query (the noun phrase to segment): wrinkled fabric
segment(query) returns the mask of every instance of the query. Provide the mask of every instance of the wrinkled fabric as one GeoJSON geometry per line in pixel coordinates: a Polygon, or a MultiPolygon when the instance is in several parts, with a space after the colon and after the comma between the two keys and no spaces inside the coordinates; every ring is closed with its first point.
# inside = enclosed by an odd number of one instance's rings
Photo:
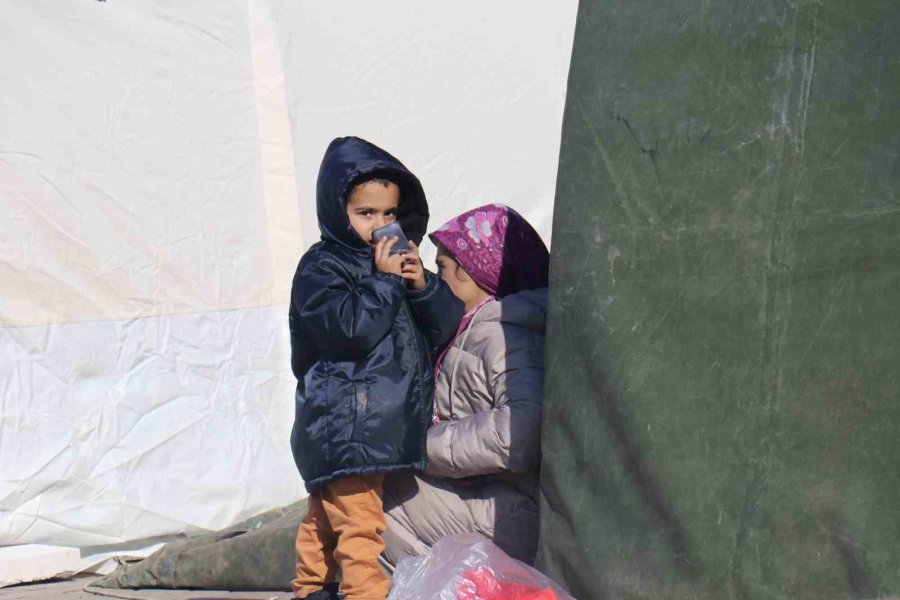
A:
{"type": "Polygon", "coordinates": [[[322,239],[303,256],[294,275],[289,320],[293,371],[298,381],[295,396],[295,420],[291,438],[293,457],[310,493],[339,477],[425,468],[425,433],[432,416],[433,379],[430,364],[430,349],[448,341],[462,316],[463,308],[444,283],[428,272],[424,289],[409,291],[401,277],[374,271],[372,250],[351,227],[345,211],[345,198],[356,180],[373,173],[399,183],[402,194],[397,217],[409,239],[419,242],[427,226],[428,208],[420,183],[396,158],[366,141],[353,137],[336,139],[328,147],[320,169],[317,187],[317,209],[322,239]]]}
{"type": "Polygon", "coordinates": [[[307,499],[264,513],[220,531],[171,542],[146,559],[116,558],[120,564],[116,571],[91,584],[96,587],[137,589],[146,588],[257,590],[287,590],[295,571],[295,555],[292,549],[300,520],[307,511],[307,499]]]}
{"type": "Polygon", "coordinates": [[[472,531],[482,533],[515,558],[531,563],[536,550],[539,521],[536,499],[540,456],[540,435],[543,391],[543,345],[547,303],[547,289],[524,291],[484,305],[473,318],[469,328],[449,347],[436,385],[435,406],[441,420],[427,431],[427,476],[389,476],[385,482],[385,507],[389,525],[385,537],[387,558],[394,563],[405,555],[420,554],[445,535],[472,531]]]}
{"type": "Polygon", "coordinates": [[[445,250],[474,280],[486,292],[500,297],[523,290],[548,287],[549,253],[541,237],[525,219],[510,207],[500,204],[490,204],[470,210],[447,222],[429,236],[434,243],[445,250]]]}

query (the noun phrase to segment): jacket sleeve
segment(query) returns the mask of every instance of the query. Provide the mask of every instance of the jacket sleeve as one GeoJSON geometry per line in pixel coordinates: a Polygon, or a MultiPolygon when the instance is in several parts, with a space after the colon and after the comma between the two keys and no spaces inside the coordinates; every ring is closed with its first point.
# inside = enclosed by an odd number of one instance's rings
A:
{"type": "Polygon", "coordinates": [[[320,260],[305,265],[300,271],[294,283],[292,298],[301,327],[321,350],[351,357],[358,357],[367,355],[390,330],[404,301],[405,287],[402,278],[396,275],[376,272],[353,281],[336,265],[330,261],[320,260]]]}
{"type": "Polygon", "coordinates": [[[540,441],[543,387],[543,343],[533,343],[515,348],[487,365],[489,390],[495,402],[491,409],[456,420],[441,422],[429,428],[427,438],[428,474],[440,477],[458,478],[497,473],[504,471],[525,472],[538,470],[540,463],[540,441]]]}
{"type": "Polygon", "coordinates": [[[454,296],[445,282],[432,273],[425,270],[426,284],[422,290],[408,290],[408,296],[417,325],[430,344],[430,348],[437,348],[448,342],[456,332],[464,312],[463,302],[454,296]]]}

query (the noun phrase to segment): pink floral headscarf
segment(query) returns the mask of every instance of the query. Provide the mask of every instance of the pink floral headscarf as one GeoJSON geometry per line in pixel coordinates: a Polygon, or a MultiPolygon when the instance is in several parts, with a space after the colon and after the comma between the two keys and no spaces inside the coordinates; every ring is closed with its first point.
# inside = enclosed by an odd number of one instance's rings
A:
{"type": "Polygon", "coordinates": [[[524,290],[548,286],[549,253],[540,236],[528,222],[512,208],[501,204],[490,204],[470,210],[449,221],[428,236],[435,244],[443,247],[447,252],[474,280],[480,287],[490,294],[499,297],[524,290]]]}

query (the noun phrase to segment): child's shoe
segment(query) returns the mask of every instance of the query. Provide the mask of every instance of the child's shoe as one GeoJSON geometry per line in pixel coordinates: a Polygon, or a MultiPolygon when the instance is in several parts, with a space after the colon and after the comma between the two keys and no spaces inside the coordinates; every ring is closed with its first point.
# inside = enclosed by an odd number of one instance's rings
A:
{"type": "Polygon", "coordinates": [[[341,597],[338,593],[339,583],[330,583],[325,585],[322,589],[303,597],[295,597],[295,600],[340,600],[341,597]]]}
{"type": "Polygon", "coordinates": [[[332,600],[332,595],[326,589],[322,589],[303,597],[295,597],[295,600],[332,600]]]}

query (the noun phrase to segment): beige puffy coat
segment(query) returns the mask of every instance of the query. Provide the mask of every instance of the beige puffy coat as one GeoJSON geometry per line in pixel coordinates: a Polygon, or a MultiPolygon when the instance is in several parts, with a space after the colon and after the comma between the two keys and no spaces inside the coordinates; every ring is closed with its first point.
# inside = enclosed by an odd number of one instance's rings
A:
{"type": "Polygon", "coordinates": [[[426,476],[392,475],[385,480],[385,507],[387,522],[385,557],[394,564],[405,554],[420,554],[444,535],[473,531],[483,533],[514,557],[531,562],[536,551],[538,528],[537,488],[540,459],[540,429],[543,391],[543,353],[548,289],[524,291],[484,305],[446,353],[436,384],[435,405],[441,421],[428,430],[427,456],[429,465],[426,476]]]}

